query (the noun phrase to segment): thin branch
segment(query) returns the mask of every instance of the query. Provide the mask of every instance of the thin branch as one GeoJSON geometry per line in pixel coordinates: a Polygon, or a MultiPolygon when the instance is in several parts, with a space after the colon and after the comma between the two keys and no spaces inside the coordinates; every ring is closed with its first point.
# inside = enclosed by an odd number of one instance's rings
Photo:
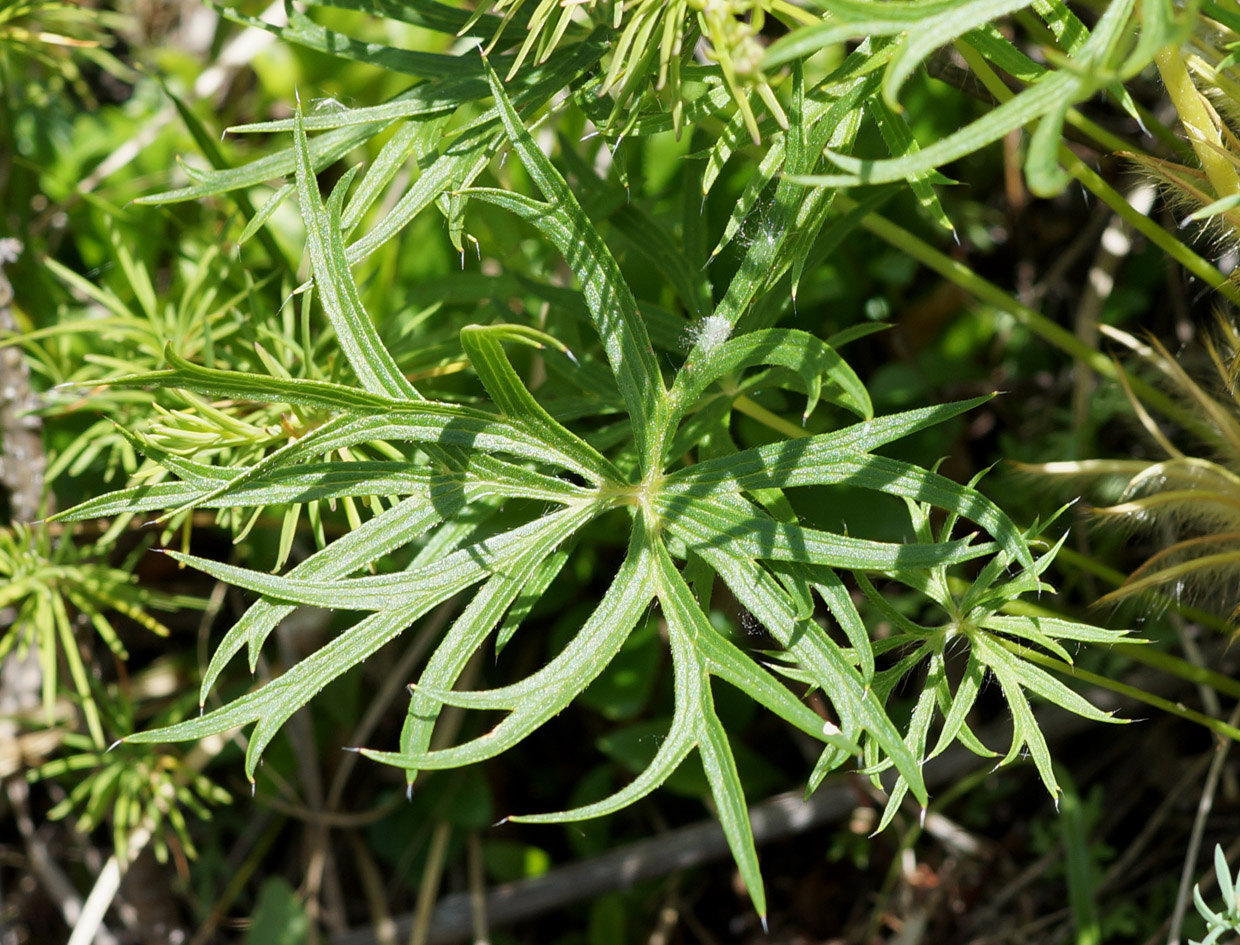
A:
{"type": "MultiPolygon", "coordinates": [[[[1215,792],[1232,744],[1230,739],[1220,738],[1216,754],[1209,768],[1190,835],[1175,906],[1173,912],[1167,941],[1169,945],[1179,945],[1184,916],[1191,898],[1191,891],[1205,825],[1213,806],[1215,792]]],[[[1232,711],[1229,722],[1234,727],[1240,720],[1240,703],[1232,711]]]]}

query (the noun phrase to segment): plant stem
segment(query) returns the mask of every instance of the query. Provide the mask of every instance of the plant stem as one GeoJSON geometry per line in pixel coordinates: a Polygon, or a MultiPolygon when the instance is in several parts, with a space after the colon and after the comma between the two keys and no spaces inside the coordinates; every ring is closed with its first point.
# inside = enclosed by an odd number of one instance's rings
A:
{"type": "Polygon", "coordinates": [[[1197,665],[1154,648],[1130,643],[1121,643],[1114,646],[1115,651],[1140,663],[1195,684],[1207,686],[1224,695],[1240,698],[1240,681],[1197,665]]]}
{"type": "MultiPolygon", "coordinates": [[[[1060,161],[1068,172],[1090,192],[1111,208],[1126,222],[1187,270],[1223,294],[1233,303],[1240,304],[1240,290],[1219,270],[1144,214],[1135,210],[1122,195],[1108,184],[1065,145],[1061,143],[1059,150],[1060,161]]],[[[986,89],[1001,103],[1011,99],[1014,94],[995,73],[983,57],[965,43],[957,43],[956,48],[986,89]]],[[[1117,151],[1131,150],[1125,142],[1109,137],[1097,140],[1117,151]]],[[[1236,171],[1222,154],[1212,150],[1211,156],[1226,163],[1232,178],[1236,178],[1236,171]]],[[[1237,191],[1233,189],[1219,192],[1220,197],[1237,191]]],[[[1192,84],[1181,61],[1185,79],[1192,84]]],[[[1194,140],[1194,147],[1200,156],[1201,150],[1194,140]]],[[[1199,99],[1200,95],[1193,86],[1192,93],[1199,99]]]]}
{"type": "Polygon", "coordinates": [[[1202,726],[1224,738],[1240,741],[1240,730],[1224,721],[1214,718],[1148,692],[1140,688],[1116,681],[1071,665],[1010,640],[997,639],[1002,646],[1019,657],[1085,683],[1112,691],[1202,726]]]}
{"type": "Polygon", "coordinates": [[[87,672],[82,657],[79,645],[73,633],[71,623],[63,602],[59,595],[50,595],[52,609],[55,614],[54,622],[75,688],[80,698],[84,718],[94,746],[102,750],[107,744],[103,731],[101,716],[89,684],[87,672]]]}
{"type": "MultiPolygon", "coordinates": [[[[1206,686],[1222,694],[1240,699],[1240,681],[1227,675],[1215,672],[1144,643],[1130,642],[1121,642],[1109,645],[1108,650],[1137,662],[1199,686],[1206,686]]],[[[1014,600],[1003,606],[1002,611],[1007,614],[1033,617],[1064,618],[1068,615],[1026,600],[1014,600]]],[[[1079,558],[1095,566],[1089,569],[1108,580],[1117,578],[1114,583],[1121,584],[1124,576],[1079,554],[1065,555],[1067,549],[1061,547],[1059,557],[1076,567],[1086,568],[1086,564],[1077,564],[1075,559],[1079,558]]]]}
{"type": "Polygon", "coordinates": [[[737,411],[748,416],[774,430],[790,437],[804,437],[809,435],[805,429],[762,407],[748,397],[743,395],[738,397],[732,402],[737,411]]]}
{"type": "MultiPolygon", "coordinates": [[[[1099,562],[1064,545],[1057,555],[1058,560],[1077,569],[1087,571],[1118,588],[1127,580],[1127,576],[1120,571],[1099,562]]],[[[1185,618],[1212,628],[1224,634],[1233,634],[1236,628],[1226,621],[1208,612],[1183,604],[1165,593],[1155,590],[1150,592],[1157,600],[1159,606],[1166,605],[1185,618]]]]}
{"type": "Polygon", "coordinates": [[[411,945],[425,945],[429,929],[431,916],[437,896],[444,868],[451,832],[451,824],[446,821],[439,821],[433,831],[422,877],[419,887],[414,922],[409,941],[411,945]]]}
{"type": "Polygon", "coordinates": [[[1108,185],[1099,174],[1094,171],[1065,147],[1061,145],[1060,158],[1067,171],[1092,193],[1110,207],[1130,225],[1191,273],[1225,296],[1233,303],[1240,304],[1240,289],[1212,264],[1196,253],[1148,217],[1136,211],[1118,191],[1108,185]]]}
{"type": "MultiPolygon", "coordinates": [[[[1023,325],[1045,340],[1083,362],[1100,375],[1116,380],[1124,371],[1107,356],[1080,341],[1073,333],[1013,297],[1001,288],[978,275],[966,265],[944,254],[903,228],[876,214],[869,214],[860,222],[863,227],[943,276],[984,302],[1011,315],[1023,325]]],[[[1174,409],[1174,404],[1166,395],[1137,378],[1128,376],[1127,381],[1146,403],[1165,411],[1174,409]]],[[[858,205],[850,198],[841,195],[836,198],[836,204],[844,213],[858,205]]]]}
{"type": "Polygon", "coordinates": [[[1162,48],[1154,57],[1157,68],[1190,142],[1218,198],[1240,193],[1240,178],[1227,156],[1208,103],[1192,81],[1183,53],[1177,44],[1162,48]]]}

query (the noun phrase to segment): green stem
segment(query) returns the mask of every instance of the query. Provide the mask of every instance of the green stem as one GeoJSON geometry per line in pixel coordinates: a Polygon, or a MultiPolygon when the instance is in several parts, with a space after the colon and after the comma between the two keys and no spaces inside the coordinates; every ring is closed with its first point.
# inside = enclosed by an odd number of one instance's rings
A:
{"type": "Polygon", "coordinates": [[[1120,193],[1112,188],[1094,171],[1065,147],[1061,146],[1060,159],[1069,173],[1091,192],[1111,208],[1129,224],[1187,270],[1218,291],[1234,304],[1240,304],[1240,289],[1213,265],[1174,237],[1153,220],[1135,210],[1120,193]]]}
{"type": "MultiPolygon", "coordinates": [[[[1086,135],[1103,150],[1112,153],[1130,152],[1134,149],[1132,143],[1109,131],[1080,113],[1075,107],[1066,113],[1065,123],[1086,135]]],[[[1191,157],[1191,148],[1179,137],[1139,103],[1135,103],[1141,123],[1149,132],[1169,153],[1181,158],[1191,157]]]]}
{"type": "Polygon", "coordinates": [[[741,395],[734,399],[733,405],[738,412],[742,413],[776,431],[790,437],[804,437],[809,435],[805,429],[762,407],[746,396],[741,395]]]}
{"type": "Polygon", "coordinates": [[[1201,164],[1218,197],[1226,197],[1240,192],[1240,180],[1223,147],[1219,133],[1206,101],[1193,82],[1179,45],[1170,45],[1159,51],[1154,58],[1168,94],[1201,164]]]}
{"type": "MultiPolygon", "coordinates": [[[[1134,209],[1122,195],[1108,184],[1065,145],[1060,144],[1059,160],[1070,174],[1132,227],[1187,270],[1223,294],[1233,303],[1240,304],[1240,289],[1215,267],[1148,217],[1134,209]]],[[[957,43],[956,47],[971,69],[991,94],[1001,103],[1011,99],[1014,94],[999,78],[983,57],[966,43],[957,43]]],[[[1126,142],[1108,135],[1097,140],[1116,151],[1132,150],[1126,142]]],[[[1220,154],[1210,151],[1216,159],[1227,161],[1220,154]]],[[[1228,164],[1232,177],[1236,176],[1235,170],[1228,164]]],[[[1229,190],[1219,196],[1236,192],[1229,190]]],[[[1194,86],[1193,93],[1199,97],[1194,86]]]]}
{"type": "MultiPolygon", "coordinates": [[[[1233,625],[1213,614],[1185,604],[1162,591],[1154,589],[1149,592],[1156,601],[1158,606],[1166,605],[1180,615],[1196,623],[1210,627],[1222,633],[1230,635],[1237,631],[1233,625]]],[[[1079,570],[1086,571],[1102,579],[1114,587],[1120,587],[1128,578],[1119,570],[1114,569],[1064,545],[1056,556],[1058,561],[1079,570]]]]}
{"type": "Polygon", "coordinates": [[[1014,655],[1086,684],[1097,686],[1146,704],[1172,715],[1203,726],[1219,736],[1240,742],[1240,730],[1221,720],[1209,716],[1140,689],[1076,667],[1012,641],[1000,639],[997,641],[1014,655]]]}
{"type": "Polygon", "coordinates": [[[100,714],[91,692],[86,670],[82,660],[79,645],[74,635],[71,623],[62,601],[53,594],[52,599],[52,608],[55,614],[54,619],[71,677],[80,699],[81,706],[90,735],[95,746],[101,749],[107,745],[104,735],[100,714]]]}
{"type": "MultiPolygon", "coordinates": [[[[869,214],[860,222],[863,227],[967,291],[980,300],[1012,316],[1043,339],[1083,362],[1100,375],[1117,380],[1124,372],[1112,359],[1084,343],[1071,332],[1030,307],[1021,303],[1004,290],[973,272],[969,267],[937,250],[905,229],[876,214],[869,214]]],[[[1127,376],[1127,382],[1144,402],[1165,412],[1175,410],[1175,404],[1164,394],[1138,378],[1127,376]]],[[[836,197],[836,206],[846,213],[858,204],[850,198],[841,195],[836,197]]]]}
{"type": "Polygon", "coordinates": [[[1195,685],[1209,687],[1222,694],[1240,699],[1240,681],[1226,675],[1215,672],[1159,650],[1154,647],[1131,643],[1120,643],[1113,647],[1114,651],[1133,660],[1165,673],[1176,676],[1195,685]]]}

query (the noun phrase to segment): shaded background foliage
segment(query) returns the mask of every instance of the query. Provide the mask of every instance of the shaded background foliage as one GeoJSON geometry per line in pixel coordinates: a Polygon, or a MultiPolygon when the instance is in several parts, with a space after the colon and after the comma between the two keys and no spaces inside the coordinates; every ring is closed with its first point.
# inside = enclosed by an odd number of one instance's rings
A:
{"type": "MultiPolygon", "coordinates": [[[[344,499],[248,514],[193,511],[153,529],[130,515],[75,530],[47,525],[38,541],[16,541],[8,576],[58,564],[97,570],[59,591],[54,574],[34,601],[100,583],[115,567],[137,575],[121,598],[72,599],[57,631],[62,663],[33,687],[8,764],[4,919],[25,940],[62,940],[68,896],[37,867],[37,851],[48,850],[70,889],[89,890],[102,855],[124,848],[145,811],[175,871],[133,865],[121,897],[138,911],[134,928],[118,915],[108,926],[130,940],[176,927],[223,939],[234,920],[253,919],[255,942],[266,922],[328,936],[413,907],[428,861],[445,864],[448,885],[465,888],[474,836],[490,882],[512,881],[701,818],[702,772],[682,768],[663,791],[616,817],[566,828],[489,827],[507,812],[558,809],[614,791],[650,759],[672,707],[668,668],[655,627],[645,626],[581,700],[587,710],[559,716],[502,762],[434,775],[406,805],[400,773],[355,762],[338,747],[396,743],[399,709],[359,740],[356,726],[407,641],[336,682],[268,748],[254,800],[247,800],[237,739],[194,751],[127,745],[101,756],[111,736],[188,717],[211,640],[253,600],[147,551],[154,541],[266,571],[297,561],[378,509],[344,499]],[[166,601],[172,646],[133,618],[166,601]],[[199,821],[194,808],[222,793],[195,775],[210,760],[209,778],[235,799],[199,821]],[[116,649],[94,615],[116,627],[116,649]],[[101,779],[125,766],[137,777],[101,779]],[[89,673],[71,672],[73,650],[89,673]],[[39,772],[28,790],[17,774],[39,772]]],[[[300,90],[309,122],[385,101],[407,83],[394,73],[276,41],[227,65],[236,27],[195,6],[69,7],[15,5],[4,43],[4,233],[20,239],[11,312],[39,407],[53,504],[62,508],[123,485],[127,473],[162,478],[151,449],[226,464],[248,463],[318,418],[251,403],[217,405],[185,393],[88,386],[105,377],[164,366],[164,343],[195,363],[314,379],[341,379],[345,366],[296,288],[304,229],[296,208],[285,202],[256,234],[245,233],[269,191],[146,207],[131,199],[184,184],[173,157],[226,168],[288,146],[287,132],[217,137],[223,126],[284,118],[300,90]],[[97,46],[23,42],[13,30],[31,22],[97,46]],[[195,90],[207,65],[227,66],[217,88],[195,90]]],[[[1055,818],[1048,796],[1024,770],[966,776],[934,795],[960,835],[899,813],[895,829],[866,841],[883,808],[858,778],[853,817],[763,851],[775,935],[864,939],[924,921],[927,940],[954,941],[1003,929],[1061,941],[1073,921],[1096,941],[1147,941],[1169,914],[1211,738],[1186,720],[1154,715],[1140,726],[1091,728],[1052,737],[1071,816],[1055,818]],[[1067,913],[1068,889],[1096,904],[1067,913]]],[[[826,338],[863,321],[895,324],[844,349],[880,414],[1004,389],[1004,397],[896,445],[889,455],[941,469],[961,483],[1000,458],[1030,461],[1149,456],[1122,391],[1104,382],[1083,400],[1069,359],[1007,310],[938,275],[880,236],[857,229],[802,279],[789,325],[826,338]]],[[[463,400],[483,395],[451,338],[464,323],[538,316],[573,286],[562,261],[530,228],[472,202],[467,217],[424,212],[355,271],[363,302],[405,374],[463,400]]],[[[745,121],[733,121],[742,151],[703,200],[686,156],[712,146],[715,130],[583,142],[584,118],[572,111],[538,139],[556,154],[592,219],[608,217],[607,239],[638,299],[692,313],[657,272],[632,215],[646,212],[678,233],[686,263],[721,296],[748,248],[769,236],[773,210],[760,197],[729,247],[706,265],[778,123],[747,145],[745,121]]],[[[1031,196],[1020,175],[1019,137],[1013,135],[946,168],[963,186],[937,189],[954,241],[902,190],[882,213],[1044,315],[1079,331],[1110,212],[1074,186],[1053,197],[1031,196]]],[[[682,941],[757,937],[756,918],[723,867],[610,894],[512,931],[518,941],[644,940],[670,903],[682,941]]],[[[1069,539],[1072,565],[1051,575],[1064,613],[1144,631],[1171,655],[1206,648],[1205,666],[1226,674],[1232,658],[1195,615],[1148,605],[1116,613],[1084,610],[1112,585],[1096,565],[1127,573],[1160,547],[1158,534],[1135,541],[1077,527],[1069,539]]],[[[1141,238],[1116,260],[1099,319],[1188,351],[1217,299],[1141,238]]],[[[804,785],[806,748],[726,685],[715,694],[750,800],[804,785]]],[[[929,144],[986,111],[990,100],[953,55],[941,54],[899,94],[917,139],[929,144]]],[[[568,566],[577,584],[554,582],[532,614],[553,654],[583,618],[581,601],[621,559],[616,522],[603,518],[583,532],[568,566]]],[[[900,504],[836,492],[805,508],[806,524],[897,541],[909,530],[900,504]]],[[[1225,717],[1209,695],[1170,686],[1115,651],[1083,651],[1076,665],[1225,717]]],[[[265,679],[344,627],[344,615],[309,612],[259,664],[265,679]]],[[[981,485],[1017,523],[1046,517],[1060,500],[999,468],[981,485]]],[[[1118,104],[1096,96],[1084,112],[1131,147],[1191,162],[1168,134],[1149,138],[1118,104]]],[[[426,34],[339,9],[313,8],[310,22],[401,47],[426,34]]],[[[1140,183],[1128,161],[1071,132],[1070,145],[1121,190],[1140,183]]],[[[1149,128],[1176,122],[1150,69],[1127,85],[1149,128]]],[[[325,195],[358,159],[376,160],[383,137],[360,144],[318,174],[325,195]]],[[[755,652],[773,644],[726,595],[711,617],[749,633],[755,652]]],[[[752,394],[759,408],[798,419],[803,395],[771,388],[752,394]]],[[[496,185],[529,193],[527,169],[513,159],[488,167],[496,185]]],[[[1206,836],[1229,837],[1234,804],[1227,777],[1206,836]]],[[[739,415],[731,431],[742,448],[776,437],[761,421],[739,415]]],[[[527,676],[545,656],[533,644],[504,651],[513,672],[527,676]]],[[[1007,716],[993,685],[979,696],[979,725],[1007,716]]],[[[1156,198],[1151,216],[1172,233],[1186,211],[1156,198]]],[[[239,670],[221,678],[226,700],[252,686],[239,670]]],[[[917,620],[924,605],[888,589],[894,608],[917,620]]],[[[856,153],[881,154],[882,135],[865,127],[856,153]]],[[[1199,241],[1198,250],[1229,264],[1230,243],[1199,241]]],[[[477,683],[515,678],[486,661],[477,683]]],[[[911,712],[917,686],[894,695],[911,712]]],[[[5,697],[31,687],[7,679],[5,697]]]]}

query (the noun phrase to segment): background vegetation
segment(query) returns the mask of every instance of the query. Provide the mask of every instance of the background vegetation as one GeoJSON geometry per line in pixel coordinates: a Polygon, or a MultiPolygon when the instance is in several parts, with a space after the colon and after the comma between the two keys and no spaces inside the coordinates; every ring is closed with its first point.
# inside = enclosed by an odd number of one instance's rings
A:
{"type": "Polygon", "coordinates": [[[1225,4],[821,0],[816,3],[359,4],[63,3],[0,1],[0,339],[2,458],[0,775],[4,780],[0,918],[11,941],[78,941],[686,941],[1159,941],[1229,934],[1235,894],[1234,652],[1240,488],[1234,268],[1240,207],[1234,57],[1240,12],[1225,4]],[[583,807],[602,819],[529,825],[500,818],[583,807]]]}

